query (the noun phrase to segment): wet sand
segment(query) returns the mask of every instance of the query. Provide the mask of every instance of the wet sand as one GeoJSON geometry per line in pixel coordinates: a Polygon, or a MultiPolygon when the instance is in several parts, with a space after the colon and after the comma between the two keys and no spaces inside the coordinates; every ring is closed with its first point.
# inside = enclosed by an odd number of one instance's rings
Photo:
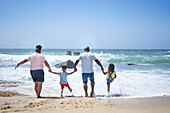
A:
{"type": "MultiPolygon", "coordinates": [[[[30,113],[34,112],[39,113],[51,113],[55,112],[60,113],[170,113],[170,96],[151,97],[147,98],[129,98],[119,97],[122,95],[116,95],[112,98],[106,97],[108,98],[102,97],[91,98],[85,97],[62,97],[64,98],[58,97],[45,97],[37,99],[36,97],[25,95],[19,94],[18,92],[4,91],[0,91],[0,113],[12,113],[16,112],[25,113],[30,113]]],[[[17,86],[19,82],[0,81],[0,87],[17,87],[17,86]]]]}
{"type": "MultiPolygon", "coordinates": [[[[19,87],[17,86],[23,82],[13,81],[2,81],[1,79],[0,83],[0,87],[3,87],[5,89],[12,87],[19,87]]],[[[0,90],[0,97],[6,97],[19,96],[24,95],[22,94],[21,94],[17,92],[8,91],[4,90],[2,90],[4,91],[0,90]]]]}
{"type": "Polygon", "coordinates": [[[116,98],[118,97],[112,98],[98,98],[78,97],[66,97],[62,98],[58,97],[45,97],[37,99],[36,97],[28,96],[13,96],[11,97],[0,97],[0,113],[7,113],[18,112],[23,113],[21,112],[28,113],[34,112],[39,113],[51,113],[55,112],[60,113],[170,113],[170,107],[169,109],[170,103],[170,97],[168,96],[157,97],[141,98],[116,98]]]}

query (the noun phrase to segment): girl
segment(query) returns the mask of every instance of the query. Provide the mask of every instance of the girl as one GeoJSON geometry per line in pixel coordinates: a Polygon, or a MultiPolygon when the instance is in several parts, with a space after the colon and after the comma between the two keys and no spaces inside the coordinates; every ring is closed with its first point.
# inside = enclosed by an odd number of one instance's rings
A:
{"type": "Polygon", "coordinates": [[[107,82],[107,89],[109,95],[110,89],[110,83],[114,81],[114,79],[117,77],[116,74],[114,63],[113,65],[112,63],[110,64],[109,65],[107,72],[104,72],[105,76],[107,74],[106,78],[107,82]]]}

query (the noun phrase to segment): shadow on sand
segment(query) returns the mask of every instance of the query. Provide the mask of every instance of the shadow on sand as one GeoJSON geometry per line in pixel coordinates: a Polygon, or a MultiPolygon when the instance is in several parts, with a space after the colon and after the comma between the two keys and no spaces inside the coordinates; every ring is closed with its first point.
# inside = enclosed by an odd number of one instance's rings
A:
{"type": "Polygon", "coordinates": [[[42,98],[38,98],[41,99],[63,99],[65,97],[40,97],[42,98]]]}
{"type": "MultiPolygon", "coordinates": [[[[113,94],[108,97],[121,97],[126,96],[128,95],[118,94],[113,94]]],[[[95,97],[106,97],[106,95],[95,95],[95,97]]]]}
{"type": "Polygon", "coordinates": [[[67,96],[67,95],[63,97],[42,97],[38,99],[63,99],[68,97],[71,98],[81,98],[83,96],[67,96]]]}
{"type": "MultiPolygon", "coordinates": [[[[84,96],[71,96],[67,95],[63,97],[42,97],[39,99],[58,99],[71,98],[82,98],[84,96]]],[[[113,94],[108,97],[121,97],[126,96],[128,95],[118,94],[113,94]]],[[[88,97],[86,98],[91,98],[102,97],[106,97],[106,95],[96,95],[93,97],[88,97]]]]}

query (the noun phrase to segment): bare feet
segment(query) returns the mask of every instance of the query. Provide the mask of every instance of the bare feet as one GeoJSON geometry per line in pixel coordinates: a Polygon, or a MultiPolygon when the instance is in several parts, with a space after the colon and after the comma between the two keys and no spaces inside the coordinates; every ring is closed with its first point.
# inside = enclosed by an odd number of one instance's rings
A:
{"type": "Polygon", "coordinates": [[[94,91],[91,91],[91,95],[89,96],[93,97],[94,95],[94,91]]]}
{"type": "Polygon", "coordinates": [[[37,98],[43,98],[41,96],[37,96],[37,98]]]}
{"type": "Polygon", "coordinates": [[[88,94],[85,94],[85,97],[88,97],[88,94]]]}

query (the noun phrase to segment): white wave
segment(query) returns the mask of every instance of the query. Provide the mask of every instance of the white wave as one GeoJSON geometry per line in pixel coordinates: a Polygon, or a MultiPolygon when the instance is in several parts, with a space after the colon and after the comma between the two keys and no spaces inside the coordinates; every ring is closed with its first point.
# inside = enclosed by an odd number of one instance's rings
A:
{"type": "Polygon", "coordinates": [[[147,66],[152,65],[154,64],[136,64],[138,65],[147,66]]]}
{"type": "Polygon", "coordinates": [[[0,54],[0,64],[1,66],[6,65],[14,65],[21,61],[22,60],[26,59],[27,57],[28,59],[28,55],[12,55],[0,54]]]}
{"type": "MultiPolygon", "coordinates": [[[[158,61],[163,59],[162,58],[157,56],[153,57],[138,55],[133,56],[121,54],[102,53],[94,53],[94,54],[97,58],[98,59],[100,60],[103,65],[109,65],[107,64],[111,62],[116,63],[125,64],[132,63],[142,65],[149,65],[156,63],[162,63],[158,61]],[[153,59],[154,57],[154,61],[153,59]]],[[[0,65],[13,65],[21,61],[22,60],[27,59],[29,55],[12,55],[0,54],[0,65]]],[[[80,56],[75,56],[59,55],[44,55],[46,59],[51,65],[55,65],[57,63],[64,62],[68,60],[72,60],[74,63],[78,58],[80,56]]],[[[170,57],[170,55],[165,55],[165,57],[170,57]]],[[[167,59],[165,58],[163,63],[165,63],[167,59]]]]}
{"type": "MultiPolygon", "coordinates": [[[[170,76],[169,78],[170,71],[168,72],[159,69],[157,70],[129,70],[117,71],[117,77],[111,85],[111,94],[119,94],[132,97],[153,96],[155,96],[170,95],[170,89],[169,91],[170,85],[170,76]],[[162,71],[162,73],[156,73],[159,72],[162,71]],[[167,74],[167,76],[164,75],[167,74]]],[[[18,81],[22,83],[17,87],[10,87],[5,90],[16,91],[22,93],[31,95],[35,95],[34,88],[33,89],[34,84],[33,83],[30,75],[29,68],[21,68],[21,67],[16,70],[13,68],[0,68],[1,76],[0,80],[14,81],[18,81]]],[[[60,95],[60,91],[59,76],[49,73],[47,68],[44,68],[45,72],[45,82],[43,85],[42,96],[58,96],[60,95]]],[[[78,66],[78,71],[72,75],[68,76],[68,81],[70,85],[73,89],[74,93],[76,96],[80,96],[84,95],[83,85],[82,81],[81,72],[81,68],[82,67],[78,66]]],[[[98,95],[105,95],[107,91],[106,78],[106,76],[102,74],[102,73],[97,66],[94,70],[95,74],[95,94],[98,95]]],[[[56,72],[60,72],[62,70],[57,68],[52,67],[52,70],[56,72]]],[[[66,87],[66,90],[64,90],[64,95],[66,95],[70,94],[68,89],[66,87]]],[[[70,72],[74,70],[73,69],[69,69],[66,71],[70,72]]],[[[4,90],[3,87],[0,87],[0,90],[4,90]]],[[[89,87],[88,91],[90,92],[91,88],[89,87]]],[[[90,85],[90,82],[88,82],[88,85],[90,85]]]]}
{"type": "Polygon", "coordinates": [[[170,57],[170,55],[166,55],[163,57],[170,57]]]}

